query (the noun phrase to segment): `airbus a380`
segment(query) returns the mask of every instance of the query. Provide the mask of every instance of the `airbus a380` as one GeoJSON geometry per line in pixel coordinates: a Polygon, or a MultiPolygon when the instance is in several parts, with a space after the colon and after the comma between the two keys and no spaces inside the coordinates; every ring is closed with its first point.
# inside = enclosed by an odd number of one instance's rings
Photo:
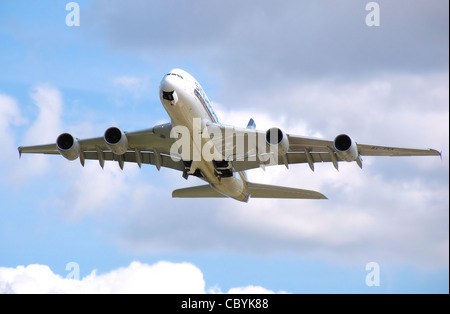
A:
{"type": "Polygon", "coordinates": [[[327,199],[324,195],[316,191],[252,183],[247,180],[246,170],[273,165],[285,165],[305,163],[314,171],[314,164],[320,162],[331,162],[337,170],[340,161],[355,162],[362,168],[362,156],[412,156],[441,155],[438,151],[431,149],[415,149],[359,144],[346,134],[338,135],[333,141],[299,136],[288,134],[277,128],[272,128],[266,131],[257,131],[252,118],[245,129],[221,124],[200,84],[188,73],[179,69],[174,69],[163,77],[159,89],[160,99],[172,122],[136,132],[125,132],[115,126],[107,129],[103,137],[87,139],[78,139],[67,133],[60,134],[54,144],[18,147],[20,156],[24,153],[59,154],[70,160],[79,159],[83,167],[86,159],[98,160],[103,169],[105,161],[117,161],[122,170],[125,162],[137,163],[140,168],[142,164],[154,164],[158,170],[165,167],[181,171],[185,179],[192,175],[205,180],[207,184],[173,191],[172,196],[184,198],[197,197],[228,197],[245,202],[252,198],[274,198],[327,199]]]}

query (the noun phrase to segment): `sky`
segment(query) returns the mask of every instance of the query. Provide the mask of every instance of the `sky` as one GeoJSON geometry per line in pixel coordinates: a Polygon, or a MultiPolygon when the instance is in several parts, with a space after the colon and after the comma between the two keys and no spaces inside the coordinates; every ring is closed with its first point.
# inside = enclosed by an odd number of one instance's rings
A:
{"type": "Polygon", "coordinates": [[[269,1],[91,0],[76,1],[79,7],[79,26],[67,26],[66,17],[74,12],[62,1],[0,1],[0,135],[2,146],[0,157],[0,293],[303,293],[449,293],[449,2],[441,0],[377,1],[380,26],[367,26],[366,17],[374,12],[365,8],[369,1],[269,1]],[[158,86],[161,79],[171,68],[181,68],[192,74],[202,85],[222,123],[245,127],[251,117],[261,131],[276,126],[291,134],[329,139],[346,132],[358,143],[436,149],[442,152],[442,157],[364,157],[362,170],[354,163],[342,163],[337,172],[331,164],[316,164],[314,173],[305,165],[281,166],[248,171],[250,181],[321,191],[329,200],[251,200],[245,204],[231,199],[171,199],[173,189],[201,184],[195,177],[185,181],[178,171],[126,164],[123,172],[116,163],[107,162],[103,171],[96,161],[87,161],[85,167],[57,156],[18,155],[17,146],[54,143],[59,133],[68,132],[79,138],[100,137],[109,126],[117,126],[126,131],[145,129],[170,120],[159,101],[158,86]]]}

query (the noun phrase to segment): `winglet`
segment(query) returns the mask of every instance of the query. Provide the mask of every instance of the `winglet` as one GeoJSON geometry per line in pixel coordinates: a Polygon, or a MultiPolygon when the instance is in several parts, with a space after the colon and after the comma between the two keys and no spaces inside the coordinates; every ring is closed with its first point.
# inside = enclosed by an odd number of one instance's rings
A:
{"type": "Polygon", "coordinates": [[[21,159],[22,151],[22,147],[18,147],[19,155],[19,159],[21,159]]]}

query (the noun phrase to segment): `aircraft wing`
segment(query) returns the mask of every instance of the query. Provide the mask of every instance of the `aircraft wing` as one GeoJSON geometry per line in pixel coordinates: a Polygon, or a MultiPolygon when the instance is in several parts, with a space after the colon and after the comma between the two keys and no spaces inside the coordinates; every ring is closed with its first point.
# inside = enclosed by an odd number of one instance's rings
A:
{"type": "Polygon", "coordinates": [[[307,163],[314,172],[314,163],[331,162],[337,170],[339,161],[356,161],[359,166],[362,167],[362,156],[441,156],[439,151],[432,149],[424,149],[406,148],[361,144],[354,142],[351,138],[344,134],[337,137],[334,141],[293,135],[283,133],[283,136],[287,138],[287,144],[286,153],[282,152],[275,159],[271,158],[265,158],[268,162],[263,160],[264,155],[270,155],[270,148],[266,141],[266,132],[256,130],[248,128],[239,128],[226,126],[210,125],[211,129],[210,134],[217,134],[219,129],[222,133],[222,137],[212,135],[212,140],[215,141],[217,146],[221,146],[225,157],[229,160],[233,160],[233,166],[236,171],[242,171],[272,165],[286,165],[303,163],[307,163]],[[347,142],[343,145],[349,145],[348,151],[339,151],[336,147],[336,142],[339,138],[347,142]],[[349,154],[353,149],[353,155],[349,154]],[[266,153],[260,154],[261,150],[266,153]]]}
{"type": "MultiPolygon", "coordinates": [[[[82,165],[84,165],[85,160],[98,160],[101,166],[104,167],[104,161],[117,161],[122,169],[125,162],[130,162],[137,163],[140,167],[142,163],[155,165],[158,169],[165,167],[182,171],[186,168],[180,159],[174,158],[170,155],[170,149],[175,139],[170,138],[171,124],[163,124],[152,128],[135,132],[124,132],[127,139],[127,151],[122,155],[117,155],[107,145],[103,137],[87,139],[76,139],[78,146],[78,156],[82,165]]],[[[25,153],[38,154],[60,154],[56,144],[39,145],[35,146],[24,146],[18,148],[20,155],[25,153]]]]}
{"type": "MultiPolygon", "coordinates": [[[[349,160],[349,156],[335,148],[335,141],[285,134],[287,150],[274,158],[269,146],[266,141],[266,132],[254,130],[254,127],[240,128],[222,125],[208,124],[208,130],[211,140],[217,148],[222,149],[223,157],[227,160],[232,160],[234,171],[242,171],[272,165],[285,165],[303,163],[308,163],[311,169],[314,170],[314,164],[321,162],[332,162],[337,170],[339,161],[355,161],[362,167],[361,156],[416,156],[441,155],[438,151],[431,149],[416,149],[360,144],[354,143],[347,135],[340,135],[347,138],[354,147],[354,158],[349,160]]],[[[77,150],[76,155],[64,156],[71,160],[79,158],[82,165],[88,160],[98,160],[102,168],[105,161],[117,161],[122,169],[125,162],[133,162],[139,165],[146,164],[151,164],[156,166],[158,170],[162,167],[185,171],[186,167],[181,158],[170,154],[170,150],[176,139],[169,137],[172,127],[169,123],[156,126],[152,128],[135,132],[123,132],[127,140],[124,153],[116,154],[106,143],[104,137],[100,137],[88,139],[75,139],[68,134],[77,144],[76,149],[73,144],[70,150],[77,150]]],[[[25,153],[40,154],[64,154],[59,151],[56,144],[18,147],[20,155],[25,153]]]]}

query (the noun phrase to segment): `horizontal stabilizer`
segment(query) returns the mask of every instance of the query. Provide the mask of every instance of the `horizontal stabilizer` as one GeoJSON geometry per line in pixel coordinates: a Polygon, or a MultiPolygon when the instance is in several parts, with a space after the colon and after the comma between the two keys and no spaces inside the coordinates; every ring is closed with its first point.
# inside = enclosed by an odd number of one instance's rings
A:
{"type": "Polygon", "coordinates": [[[290,188],[286,187],[260,184],[248,182],[248,189],[249,193],[252,198],[281,198],[304,199],[327,199],[327,197],[320,193],[315,191],[294,188],[290,188]]]}
{"type": "Polygon", "coordinates": [[[174,190],[172,193],[172,197],[177,198],[209,198],[222,197],[226,197],[226,196],[220,193],[215,190],[209,185],[200,185],[202,186],[197,186],[180,189],[174,190]]]}
{"type": "MultiPolygon", "coordinates": [[[[315,191],[285,187],[253,183],[249,182],[248,185],[248,191],[251,198],[276,198],[299,199],[327,199],[327,197],[320,193],[315,191]]],[[[209,185],[201,185],[192,187],[174,190],[171,197],[180,198],[224,198],[226,196],[216,191],[209,185]]]]}

